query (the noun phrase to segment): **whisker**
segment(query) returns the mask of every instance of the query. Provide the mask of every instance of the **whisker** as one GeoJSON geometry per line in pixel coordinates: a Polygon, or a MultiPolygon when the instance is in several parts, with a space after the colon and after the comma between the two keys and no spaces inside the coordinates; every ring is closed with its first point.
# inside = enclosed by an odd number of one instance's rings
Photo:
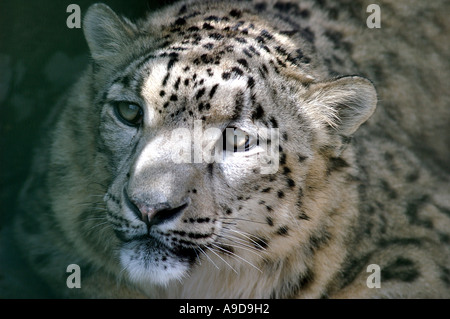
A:
{"type": "Polygon", "coordinates": [[[90,232],[95,228],[99,226],[100,226],[110,223],[107,221],[104,222],[99,224],[97,224],[87,230],[86,231],[86,232],[90,232]]]}
{"type": "MultiPolygon", "coordinates": [[[[260,244],[250,237],[251,236],[255,237],[254,235],[245,232],[234,230],[236,229],[228,229],[231,231],[235,232],[248,239],[254,244],[261,248],[261,249],[265,250],[265,248],[260,244]],[[251,235],[249,236],[247,235],[251,235]]],[[[257,239],[261,241],[266,247],[267,245],[267,243],[261,238],[257,237],[257,239]]]]}
{"type": "Polygon", "coordinates": [[[229,254],[243,261],[251,266],[257,270],[261,273],[263,273],[261,269],[260,269],[250,262],[244,258],[243,258],[240,256],[232,252],[228,251],[229,254]]]}
{"type": "MultiPolygon", "coordinates": [[[[201,264],[201,259],[198,254],[196,248],[193,249],[197,257],[198,264],[201,265],[202,263],[201,264]]],[[[198,245],[197,246],[198,248],[198,245]]]]}
{"type": "Polygon", "coordinates": [[[263,257],[255,247],[243,243],[237,242],[235,242],[232,238],[228,237],[220,236],[220,237],[228,240],[231,241],[237,245],[226,243],[227,246],[229,246],[242,249],[253,253],[258,256],[258,257],[263,258],[263,257]]]}
{"type": "MultiPolygon", "coordinates": [[[[223,236],[224,235],[228,236],[228,238],[233,238],[240,243],[248,245],[248,247],[252,247],[252,246],[248,244],[248,241],[235,235],[228,232],[233,230],[231,228],[223,227],[224,232],[223,236]]],[[[254,242],[251,243],[255,244],[254,242]]]]}
{"type": "Polygon", "coordinates": [[[85,207],[92,208],[92,209],[97,208],[102,208],[106,209],[107,208],[105,204],[106,203],[101,203],[99,202],[95,203],[91,203],[85,202],[87,203],[79,203],[78,202],[77,207],[82,207],[80,208],[85,209],[85,207]]]}
{"type": "Polygon", "coordinates": [[[106,188],[107,186],[101,183],[94,181],[92,181],[88,183],[88,185],[95,184],[101,186],[102,188],[106,188]]]}
{"type": "MultiPolygon", "coordinates": [[[[224,259],[214,251],[215,250],[211,248],[207,246],[206,246],[211,252],[219,258],[227,265],[237,274],[239,273],[224,259]]],[[[211,245],[212,245],[226,252],[231,254],[232,252],[226,250],[212,243],[211,245]]]]}
{"type": "Polygon", "coordinates": [[[220,269],[205,252],[198,244],[197,247],[208,259],[219,271],[220,269]]]}
{"type": "Polygon", "coordinates": [[[81,222],[86,222],[96,220],[106,220],[106,218],[104,217],[92,216],[94,217],[91,217],[81,220],[81,222]]]}
{"type": "Polygon", "coordinates": [[[228,217],[222,216],[221,219],[234,220],[250,222],[261,224],[265,224],[267,223],[263,222],[247,219],[235,217],[228,217]]]}

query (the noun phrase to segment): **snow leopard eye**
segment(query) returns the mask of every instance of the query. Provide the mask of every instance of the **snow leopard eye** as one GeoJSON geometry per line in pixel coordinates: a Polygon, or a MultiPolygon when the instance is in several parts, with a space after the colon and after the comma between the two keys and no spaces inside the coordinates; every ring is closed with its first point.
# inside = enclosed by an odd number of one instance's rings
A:
{"type": "Polygon", "coordinates": [[[143,116],[143,112],[142,108],[138,105],[130,102],[122,101],[121,102],[117,102],[114,107],[116,112],[116,114],[121,121],[128,125],[133,126],[137,126],[141,124],[142,122],[143,116]]]}
{"type": "Polygon", "coordinates": [[[223,150],[238,152],[247,151],[254,147],[256,144],[256,138],[245,132],[237,128],[227,128],[223,133],[223,150]]]}

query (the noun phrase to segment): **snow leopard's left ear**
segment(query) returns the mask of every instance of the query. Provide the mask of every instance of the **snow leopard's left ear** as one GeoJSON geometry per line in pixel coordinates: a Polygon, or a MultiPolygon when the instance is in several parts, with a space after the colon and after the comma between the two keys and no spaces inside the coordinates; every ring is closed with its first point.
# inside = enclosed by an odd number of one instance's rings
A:
{"type": "Polygon", "coordinates": [[[377,102],[377,96],[375,88],[371,82],[363,77],[355,76],[346,76],[331,81],[316,83],[310,86],[308,96],[305,101],[305,105],[310,110],[316,112],[316,118],[320,118],[337,131],[340,135],[349,136],[353,134],[359,127],[363,123],[368,120],[375,110],[377,102]]]}
{"type": "Polygon", "coordinates": [[[83,30],[93,59],[99,62],[103,61],[116,54],[127,46],[135,36],[135,26],[127,20],[118,16],[111,8],[106,5],[101,3],[97,3],[89,7],[85,15],[83,22],[83,30]]]}

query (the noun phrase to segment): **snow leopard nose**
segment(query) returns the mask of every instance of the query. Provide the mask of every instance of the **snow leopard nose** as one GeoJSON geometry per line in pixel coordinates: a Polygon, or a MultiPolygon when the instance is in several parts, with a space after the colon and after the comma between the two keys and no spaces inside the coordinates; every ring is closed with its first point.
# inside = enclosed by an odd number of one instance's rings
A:
{"type": "Polygon", "coordinates": [[[158,203],[150,204],[144,200],[136,199],[130,199],[126,191],[124,191],[125,199],[129,207],[136,215],[139,218],[146,223],[149,228],[154,225],[161,224],[175,219],[182,214],[182,212],[188,205],[187,201],[180,205],[175,205],[175,208],[167,202],[158,203]]]}

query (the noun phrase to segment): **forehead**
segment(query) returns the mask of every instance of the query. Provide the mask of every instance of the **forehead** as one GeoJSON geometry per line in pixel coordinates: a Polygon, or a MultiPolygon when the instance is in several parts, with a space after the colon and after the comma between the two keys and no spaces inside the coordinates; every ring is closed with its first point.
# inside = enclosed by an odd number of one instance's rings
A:
{"type": "Polygon", "coordinates": [[[251,74],[240,68],[230,67],[233,63],[217,65],[202,65],[194,66],[191,61],[192,56],[185,59],[181,57],[176,60],[170,58],[158,59],[149,62],[142,85],[138,90],[140,94],[145,100],[147,105],[158,115],[176,120],[178,115],[183,112],[194,118],[201,119],[213,119],[217,121],[223,121],[238,117],[244,103],[248,102],[252,89],[251,85],[254,80],[251,74]]]}
{"type": "MultiPolygon", "coordinates": [[[[182,113],[194,118],[222,121],[235,118],[251,104],[256,105],[256,99],[266,94],[255,94],[256,89],[260,88],[258,92],[263,93],[269,89],[269,84],[287,69],[295,69],[297,74],[304,75],[305,82],[310,82],[307,65],[310,59],[284,34],[271,29],[264,24],[259,24],[257,17],[246,17],[222,19],[212,16],[203,17],[199,15],[189,19],[177,20],[160,29],[155,47],[139,55],[127,66],[117,82],[119,87],[127,87],[142,98],[151,119],[177,120],[182,113]]],[[[136,40],[136,46],[141,46],[145,38],[136,40]]]]}

